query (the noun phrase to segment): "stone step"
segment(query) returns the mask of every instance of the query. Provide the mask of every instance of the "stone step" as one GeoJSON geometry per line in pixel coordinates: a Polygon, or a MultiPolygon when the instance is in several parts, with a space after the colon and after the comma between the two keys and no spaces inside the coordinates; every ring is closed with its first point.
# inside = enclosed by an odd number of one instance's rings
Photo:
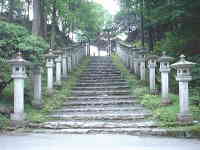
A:
{"type": "Polygon", "coordinates": [[[119,80],[122,78],[119,76],[108,76],[106,77],[81,77],[78,79],[83,80],[119,80]]]}
{"type": "Polygon", "coordinates": [[[110,64],[101,64],[95,63],[97,64],[91,63],[93,64],[89,64],[88,67],[112,67],[110,68],[116,67],[116,65],[110,64]]]}
{"type": "Polygon", "coordinates": [[[86,100],[90,101],[99,100],[106,100],[104,101],[109,100],[133,100],[137,97],[131,96],[126,96],[128,95],[122,96],[118,95],[120,96],[113,96],[103,95],[101,96],[80,96],[82,97],[78,96],[74,96],[68,97],[68,100],[74,101],[75,100],[81,100],[86,101],[86,100]]]}
{"type": "Polygon", "coordinates": [[[64,114],[53,114],[48,116],[53,119],[56,118],[54,119],[67,120],[139,120],[144,119],[148,117],[152,116],[152,114],[148,112],[144,113],[139,113],[141,112],[136,113],[132,113],[128,112],[129,113],[117,114],[82,114],[80,113],[76,115],[64,114]]]}
{"type": "Polygon", "coordinates": [[[106,82],[103,82],[99,83],[77,83],[76,86],[81,87],[95,87],[110,86],[124,86],[128,85],[128,82],[108,82],[110,83],[106,82]]]}
{"type": "Polygon", "coordinates": [[[99,69],[95,68],[97,69],[87,69],[83,70],[83,72],[88,73],[97,73],[97,74],[102,72],[105,73],[109,72],[110,73],[119,73],[121,72],[117,69],[99,69]]]}
{"type": "Polygon", "coordinates": [[[95,73],[97,72],[94,72],[90,73],[92,72],[86,73],[85,72],[80,75],[81,76],[96,76],[94,77],[99,76],[107,76],[105,75],[114,76],[119,76],[122,74],[120,73],[114,73],[110,72],[112,73],[108,72],[105,72],[101,73],[103,72],[99,72],[95,73]]]}
{"type": "Polygon", "coordinates": [[[144,109],[140,109],[142,110],[122,110],[116,111],[118,110],[111,111],[113,110],[105,111],[94,111],[96,110],[90,111],[74,112],[75,111],[69,112],[70,111],[65,112],[67,111],[62,111],[58,110],[51,113],[51,115],[72,115],[76,116],[85,115],[106,115],[104,116],[109,115],[117,115],[121,114],[119,115],[136,114],[146,114],[151,112],[144,109]]]}
{"type": "Polygon", "coordinates": [[[77,100],[64,102],[63,106],[87,106],[96,107],[96,105],[101,105],[103,107],[105,105],[115,105],[119,106],[122,105],[122,107],[124,103],[125,104],[133,105],[138,103],[134,100],[130,99],[131,100],[99,100],[91,101],[93,100],[87,101],[81,100],[77,100]]]}
{"type": "Polygon", "coordinates": [[[104,76],[102,77],[107,76],[121,76],[121,73],[97,73],[99,74],[95,73],[83,73],[79,76],[82,77],[99,77],[104,76]]]}
{"type": "Polygon", "coordinates": [[[126,80],[122,79],[112,79],[114,80],[108,79],[102,79],[98,80],[78,80],[77,84],[84,83],[115,83],[113,84],[121,82],[119,83],[123,82],[126,82],[126,80]]]}
{"type": "Polygon", "coordinates": [[[145,109],[141,106],[132,106],[134,105],[128,106],[126,104],[126,107],[120,106],[113,106],[103,107],[100,105],[101,106],[90,107],[86,106],[85,108],[85,106],[81,107],[64,107],[54,111],[55,112],[67,113],[70,112],[68,113],[75,112],[91,112],[89,113],[96,112],[104,112],[109,113],[107,112],[119,111],[117,112],[122,111],[142,111],[145,109]]]}
{"type": "Polygon", "coordinates": [[[73,90],[86,91],[84,90],[97,91],[103,91],[118,90],[126,90],[130,88],[127,86],[104,86],[100,87],[96,86],[97,87],[92,86],[94,87],[76,87],[71,90],[73,90]]]}
{"type": "Polygon", "coordinates": [[[108,103],[103,103],[106,105],[95,104],[97,105],[83,105],[85,104],[81,105],[80,104],[78,105],[63,105],[63,108],[60,109],[67,109],[65,108],[70,109],[78,110],[81,109],[88,109],[88,110],[92,108],[99,109],[105,108],[103,109],[107,110],[111,108],[115,109],[116,107],[116,109],[120,107],[126,109],[124,108],[129,108],[131,107],[139,110],[139,108],[144,107],[140,104],[136,103],[127,103],[121,104],[113,103],[115,104],[111,103],[110,104],[108,103]]]}
{"type": "Polygon", "coordinates": [[[115,67],[103,66],[89,67],[88,65],[87,69],[90,70],[119,70],[115,67]]]}
{"type": "Polygon", "coordinates": [[[77,91],[73,90],[71,93],[72,95],[77,96],[99,96],[104,95],[102,96],[107,95],[109,96],[110,95],[128,95],[130,92],[127,90],[114,90],[110,91],[112,90],[108,91],[77,91]]]}
{"type": "Polygon", "coordinates": [[[78,128],[74,129],[56,129],[58,130],[52,129],[38,129],[31,132],[35,133],[39,133],[58,134],[115,134],[130,135],[141,136],[141,135],[164,136],[168,136],[171,134],[167,132],[167,129],[159,128],[144,128],[140,127],[142,128],[112,128],[104,129],[106,128],[89,129],[82,129],[78,128]]]}
{"type": "MultiPolygon", "coordinates": [[[[73,121],[56,120],[54,121],[50,121],[39,124],[35,124],[35,126],[37,126],[41,128],[50,129],[108,129],[125,128],[152,128],[157,127],[156,123],[152,121],[148,120],[146,121],[134,121],[136,122],[128,121],[121,121],[116,120],[110,121],[100,121],[96,120],[90,121],[81,121],[77,120],[73,121]]],[[[31,125],[34,126],[34,124],[31,125]]]]}
{"type": "Polygon", "coordinates": [[[84,71],[84,74],[121,74],[121,72],[119,71],[102,71],[96,70],[90,71],[92,70],[88,71],[84,71]]]}

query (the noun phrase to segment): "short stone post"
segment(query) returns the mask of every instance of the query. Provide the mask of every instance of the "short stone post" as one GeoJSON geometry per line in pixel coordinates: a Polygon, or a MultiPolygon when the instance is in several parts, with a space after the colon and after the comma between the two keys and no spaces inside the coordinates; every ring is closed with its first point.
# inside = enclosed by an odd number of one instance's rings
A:
{"type": "Polygon", "coordinates": [[[139,68],[140,72],[140,80],[145,81],[146,72],[145,61],[145,57],[144,52],[140,52],[138,62],[139,60],[139,64],[140,70],[139,68]]]}
{"type": "Polygon", "coordinates": [[[150,88],[150,92],[151,94],[155,94],[156,93],[156,89],[155,76],[155,71],[157,64],[156,66],[157,58],[159,58],[155,55],[151,55],[147,57],[148,62],[149,74],[149,78],[150,88]]]}
{"type": "Polygon", "coordinates": [[[171,65],[171,67],[175,68],[177,71],[177,75],[176,80],[179,81],[179,98],[180,108],[180,112],[177,116],[177,119],[179,123],[184,124],[188,124],[192,123],[192,114],[190,113],[189,106],[189,97],[188,82],[193,79],[192,78],[190,70],[191,68],[195,63],[190,62],[185,60],[185,56],[183,55],[180,56],[181,60],[176,63],[171,65]]]}
{"type": "Polygon", "coordinates": [[[130,72],[132,69],[132,52],[130,47],[128,51],[128,56],[129,68],[130,72]]]}
{"type": "Polygon", "coordinates": [[[65,80],[67,79],[67,67],[68,69],[67,62],[67,56],[66,51],[67,50],[63,49],[62,62],[62,79],[65,80]]]}
{"type": "Polygon", "coordinates": [[[51,49],[50,49],[48,54],[45,55],[46,59],[47,74],[47,91],[50,96],[53,92],[53,72],[54,62],[54,58],[57,57],[53,54],[53,50],[51,49]]]}
{"type": "Polygon", "coordinates": [[[36,108],[42,108],[43,103],[42,98],[42,74],[41,76],[42,72],[42,68],[39,64],[35,64],[37,65],[34,65],[32,71],[33,69],[33,77],[34,95],[33,93],[34,97],[32,103],[32,105],[36,108]]]}
{"type": "Polygon", "coordinates": [[[137,52],[135,52],[134,59],[134,71],[135,75],[138,75],[139,70],[138,61],[138,56],[137,52]]]}
{"type": "Polygon", "coordinates": [[[170,65],[170,61],[174,60],[173,59],[172,57],[166,56],[166,54],[167,53],[163,52],[163,56],[158,59],[158,60],[160,63],[161,80],[161,92],[162,100],[161,105],[167,105],[171,104],[171,101],[169,97],[169,79],[170,65]]]}
{"type": "Polygon", "coordinates": [[[67,54],[68,60],[67,58],[68,64],[68,72],[71,72],[72,68],[72,61],[71,50],[70,48],[67,54]]]}
{"type": "Polygon", "coordinates": [[[62,63],[61,65],[62,60],[62,56],[63,52],[59,50],[58,50],[54,52],[56,56],[55,63],[56,61],[56,81],[55,85],[58,87],[62,86],[61,85],[61,73],[62,69],[61,71],[62,67],[62,63]]]}
{"type": "Polygon", "coordinates": [[[26,77],[26,65],[30,64],[30,63],[22,58],[22,54],[19,52],[16,57],[16,58],[9,60],[8,59],[8,63],[12,65],[12,77],[14,81],[14,111],[11,115],[11,120],[13,124],[13,125],[18,126],[18,125],[22,125],[25,118],[24,107],[24,80],[26,77]]]}

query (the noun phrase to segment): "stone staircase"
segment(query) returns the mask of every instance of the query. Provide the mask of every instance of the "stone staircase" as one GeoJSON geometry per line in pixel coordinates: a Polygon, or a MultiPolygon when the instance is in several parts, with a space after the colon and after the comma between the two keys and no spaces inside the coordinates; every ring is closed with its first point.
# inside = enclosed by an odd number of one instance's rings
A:
{"type": "Polygon", "coordinates": [[[112,62],[111,57],[97,57],[93,56],[95,57],[91,57],[91,61],[86,70],[81,74],[80,79],[75,87],[72,92],[72,96],[64,103],[63,107],[53,112],[49,115],[51,117],[51,121],[40,124],[40,129],[35,130],[35,132],[43,132],[45,131],[59,133],[68,133],[87,134],[91,133],[95,134],[100,133],[106,133],[135,134],[150,134],[154,130],[156,126],[155,122],[148,119],[152,114],[141,105],[137,103],[135,97],[129,95],[129,89],[127,81],[123,80],[121,77],[120,72],[112,62]]]}

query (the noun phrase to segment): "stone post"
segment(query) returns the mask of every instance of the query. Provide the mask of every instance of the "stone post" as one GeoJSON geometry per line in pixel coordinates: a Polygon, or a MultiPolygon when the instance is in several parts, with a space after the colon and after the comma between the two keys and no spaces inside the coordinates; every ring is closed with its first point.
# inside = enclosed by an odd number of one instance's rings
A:
{"type": "Polygon", "coordinates": [[[140,80],[145,81],[146,72],[145,61],[145,57],[144,52],[140,52],[138,62],[139,60],[139,64],[140,70],[139,68],[140,72],[140,80]]]}
{"type": "Polygon", "coordinates": [[[157,56],[156,55],[152,55],[147,57],[148,62],[149,74],[150,89],[150,93],[153,94],[157,93],[156,92],[156,88],[155,77],[155,71],[157,64],[156,66],[157,56]]]}
{"type": "Polygon", "coordinates": [[[54,62],[54,58],[57,57],[53,54],[53,50],[51,49],[50,49],[48,54],[45,55],[46,59],[47,74],[47,91],[50,96],[53,92],[53,72],[54,62]]]}
{"type": "Polygon", "coordinates": [[[169,97],[169,79],[170,65],[170,61],[174,59],[171,57],[166,56],[166,54],[167,53],[163,52],[163,56],[158,59],[158,60],[160,63],[161,80],[161,92],[162,100],[161,105],[167,105],[171,104],[171,101],[169,97]]]}
{"type": "Polygon", "coordinates": [[[71,72],[72,68],[72,61],[71,48],[70,48],[67,55],[68,59],[67,58],[68,62],[68,72],[71,72]]]}
{"type": "Polygon", "coordinates": [[[58,50],[54,52],[56,56],[55,63],[56,61],[56,81],[55,85],[58,87],[60,87],[62,83],[61,82],[61,75],[62,69],[61,71],[62,67],[62,56],[63,52],[59,50],[58,50]]]}
{"type": "Polygon", "coordinates": [[[16,57],[16,58],[9,60],[8,59],[8,63],[12,65],[12,77],[14,81],[14,111],[11,115],[11,120],[14,126],[23,124],[24,118],[25,120],[24,105],[24,80],[26,77],[26,65],[30,64],[30,63],[22,58],[22,54],[19,52],[16,57]]]}
{"type": "Polygon", "coordinates": [[[135,75],[138,75],[139,70],[138,65],[138,56],[137,52],[135,52],[134,59],[134,71],[135,75]]]}
{"type": "Polygon", "coordinates": [[[68,66],[67,65],[67,54],[65,53],[67,53],[65,49],[63,49],[62,62],[62,79],[65,80],[67,79],[67,70],[68,66]]]}
{"type": "Polygon", "coordinates": [[[33,93],[34,97],[32,103],[32,105],[36,108],[42,108],[43,103],[42,98],[42,74],[41,76],[42,72],[42,67],[38,64],[37,64],[33,66],[33,77],[34,95],[33,93]]]}
{"type": "Polygon", "coordinates": [[[193,119],[192,118],[192,114],[190,113],[189,106],[189,97],[188,82],[193,79],[192,78],[190,70],[191,68],[195,63],[190,62],[185,60],[185,56],[183,55],[180,56],[181,59],[177,63],[170,65],[177,70],[177,75],[176,80],[179,81],[179,98],[180,108],[180,112],[177,116],[177,119],[179,123],[184,124],[191,124],[193,119]]]}

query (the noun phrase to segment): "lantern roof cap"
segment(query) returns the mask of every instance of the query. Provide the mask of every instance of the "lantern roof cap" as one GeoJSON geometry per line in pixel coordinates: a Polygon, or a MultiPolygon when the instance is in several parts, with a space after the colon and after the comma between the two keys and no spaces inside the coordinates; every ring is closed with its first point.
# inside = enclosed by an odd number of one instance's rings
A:
{"type": "Polygon", "coordinates": [[[157,60],[158,58],[158,56],[153,54],[149,55],[146,57],[146,60],[153,60],[151,59],[157,60]]]}
{"type": "Polygon", "coordinates": [[[171,67],[176,69],[181,68],[190,68],[197,63],[190,62],[186,60],[185,61],[185,56],[183,54],[180,56],[180,60],[177,62],[171,65],[171,67]]]}
{"type": "Polygon", "coordinates": [[[174,60],[174,58],[169,56],[167,56],[165,51],[163,51],[162,56],[157,60],[160,62],[170,62],[174,60]]]}
{"type": "Polygon", "coordinates": [[[48,53],[44,55],[46,58],[55,58],[56,56],[53,52],[52,48],[51,50],[50,48],[48,53]]]}
{"type": "Polygon", "coordinates": [[[59,49],[59,50],[54,51],[53,53],[57,55],[62,54],[63,54],[63,51],[59,49]]]}
{"type": "Polygon", "coordinates": [[[8,63],[12,65],[20,64],[24,65],[28,65],[32,64],[28,61],[24,59],[23,59],[21,51],[19,51],[16,55],[16,57],[7,61],[7,63],[8,63]]]}

